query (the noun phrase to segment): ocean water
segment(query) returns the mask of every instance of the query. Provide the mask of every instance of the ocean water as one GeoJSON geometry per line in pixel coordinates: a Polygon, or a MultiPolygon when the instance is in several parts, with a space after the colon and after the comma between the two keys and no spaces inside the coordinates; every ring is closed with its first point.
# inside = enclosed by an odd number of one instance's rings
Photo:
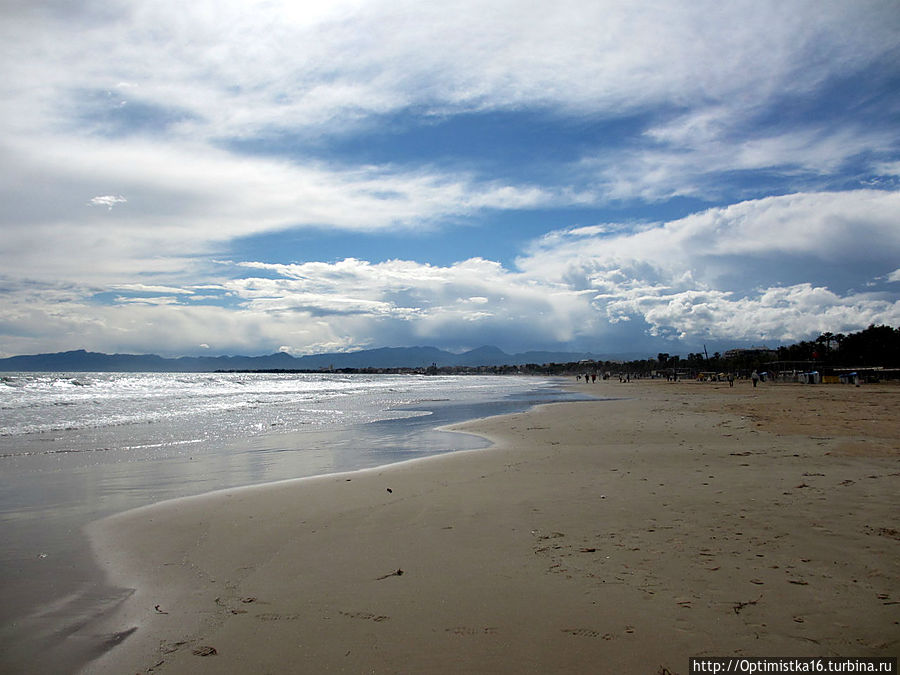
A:
{"type": "Polygon", "coordinates": [[[0,373],[0,558],[0,672],[33,672],[38,663],[31,656],[56,652],[52,662],[78,664],[102,647],[82,628],[114,601],[116,595],[104,587],[82,532],[85,524],[113,513],[164,500],[233,487],[359,469],[451,451],[487,447],[483,438],[435,431],[435,427],[467,419],[522,410],[535,404],[579,398],[562,390],[555,380],[528,377],[302,374],[0,373]]]}

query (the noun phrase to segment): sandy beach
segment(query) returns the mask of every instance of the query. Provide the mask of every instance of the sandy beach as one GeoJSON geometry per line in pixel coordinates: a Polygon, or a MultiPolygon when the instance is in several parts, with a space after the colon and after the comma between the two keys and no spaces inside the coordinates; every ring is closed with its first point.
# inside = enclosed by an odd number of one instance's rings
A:
{"type": "Polygon", "coordinates": [[[687,673],[690,656],[897,656],[900,643],[900,385],[824,386],[653,382],[577,384],[595,396],[616,399],[546,405],[521,414],[478,420],[456,428],[493,439],[495,446],[365,471],[221,492],[135,510],[95,523],[90,530],[99,561],[115,585],[135,591],[93,631],[106,636],[111,648],[84,671],[91,673],[659,673],[687,673]]]}

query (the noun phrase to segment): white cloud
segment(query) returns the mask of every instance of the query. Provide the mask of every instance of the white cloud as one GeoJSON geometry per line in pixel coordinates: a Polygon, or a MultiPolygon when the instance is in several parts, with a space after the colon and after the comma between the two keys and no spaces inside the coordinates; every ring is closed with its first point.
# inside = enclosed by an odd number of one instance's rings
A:
{"type": "Polygon", "coordinates": [[[857,191],[842,193],[801,194],[750,201],[708,211],[632,233],[608,234],[609,228],[580,228],[548,234],[516,262],[525,275],[568,284],[571,288],[593,291],[593,305],[611,324],[640,318],[654,335],[697,340],[704,336],[725,340],[790,340],[816,331],[857,329],[873,322],[896,322],[900,314],[900,303],[896,296],[831,288],[796,279],[826,278],[839,270],[858,288],[891,269],[900,255],[900,229],[896,224],[896,213],[900,212],[900,192],[857,191]]]}
{"type": "Polygon", "coordinates": [[[249,262],[241,266],[278,273],[280,278],[247,278],[228,282],[227,288],[243,301],[243,306],[251,310],[277,313],[282,318],[293,315],[298,323],[314,318],[334,326],[348,327],[348,322],[364,322],[366,339],[376,344],[407,344],[425,341],[476,346],[493,334],[524,348],[532,340],[569,341],[591,325],[583,320],[590,310],[587,298],[559,284],[527,278],[492,261],[471,259],[446,267],[396,260],[376,264],[347,258],[335,263],[314,263],[283,265],[249,262]]]}
{"type": "MultiPolygon", "coordinates": [[[[51,85],[102,88],[167,106],[175,102],[191,111],[191,120],[180,124],[185,135],[202,131],[213,136],[252,135],[265,128],[313,126],[338,118],[352,124],[360,115],[379,114],[411,106],[446,109],[504,107],[553,101],[574,109],[628,109],[666,101],[728,100],[741,95],[741,105],[753,105],[776,89],[809,89],[826,77],[832,61],[851,69],[865,63],[887,45],[896,44],[896,12],[886,3],[734,3],[700,2],[645,5],[621,2],[564,2],[530,5],[504,0],[487,3],[468,0],[432,5],[415,2],[292,3],[286,2],[195,2],[188,6],[173,0],[151,3],[111,3],[73,32],[71,15],[41,14],[43,34],[35,31],[27,16],[14,16],[4,37],[26,56],[48,53],[63,72],[45,71],[51,85]]],[[[13,72],[24,79],[35,74],[26,61],[13,72]]]]}
{"type": "Polygon", "coordinates": [[[126,199],[120,195],[104,195],[102,196],[97,196],[90,199],[88,203],[93,206],[105,206],[111,211],[113,207],[119,204],[127,203],[127,199],[126,199]]]}
{"type": "Polygon", "coordinates": [[[871,277],[872,264],[885,265],[900,257],[900,229],[896,224],[896,214],[900,208],[900,192],[859,190],[846,192],[794,194],[748,201],[721,208],[715,208],[670,222],[645,225],[634,232],[607,233],[608,225],[599,229],[579,228],[549,233],[535,243],[529,253],[518,260],[519,266],[526,272],[560,280],[600,273],[619,273],[630,279],[665,280],[673,283],[688,270],[691,274],[691,282],[715,284],[725,277],[745,277],[753,285],[759,277],[753,267],[773,261],[783,264],[785,278],[801,271],[809,275],[815,266],[852,267],[871,277]]]}
{"type": "Polygon", "coordinates": [[[698,115],[701,119],[683,119],[662,127],[650,129],[646,134],[656,142],[635,145],[617,153],[585,157],[580,163],[580,169],[595,175],[607,197],[615,200],[641,199],[656,201],[682,196],[716,199],[736,190],[734,173],[765,172],[777,178],[768,178],[775,186],[792,185],[791,181],[825,180],[838,174],[845,164],[866,153],[892,147],[900,141],[900,132],[892,128],[867,129],[848,127],[837,129],[810,126],[788,131],[756,129],[741,109],[715,112],[701,111],[698,115]],[[727,122],[716,119],[720,114],[726,116],[729,129],[722,128],[727,122]]]}
{"type": "MultiPolygon", "coordinates": [[[[116,124],[203,144],[230,138],[276,137],[279,132],[337,135],[374,123],[383,115],[409,110],[433,114],[532,107],[608,116],[641,111],[657,105],[690,110],[682,119],[648,132],[658,139],[689,146],[704,137],[718,139],[721,120],[740,111],[759,111],[777,95],[808,92],[835,75],[850,75],[897,47],[899,21],[892,5],[878,0],[841,3],[757,1],[724,4],[710,0],[645,6],[638,3],[570,1],[527,5],[509,0],[464,0],[436,5],[412,1],[323,3],[253,2],[182,3],[170,0],[152,3],[107,3],[102,12],[87,8],[79,13],[46,5],[39,13],[20,12],[9,17],[2,38],[17,58],[8,65],[5,116],[11,130],[45,133],[52,128],[70,131],[80,121],[88,132],[117,131],[104,106],[142,106],[143,117],[115,117],[116,124]],[[101,91],[99,101],[86,95],[101,91]],[[42,88],[25,86],[41,80],[42,88]]],[[[744,162],[755,164],[754,156],[773,150],[746,148],[744,162]]],[[[788,143],[809,153],[805,139],[788,143]]]]}
{"type": "Polygon", "coordinates": [[[78,278],[106,282],[137,268],[147,273],[195,269],[198,262],[187,259],[220,250],[232,239],[297,227],[330,227],[360,231],[424,227],[450,216],[462,216],[485,208],[504,209],[530,208],[566,200],[552,189],[480,182],[468,175],[372,167],[337,169],[314,165],[302,166],[266,158],[245,158],[238,161],[230,153],[202,146],[170,146],[138,140],[113,142],[102,140],[48,140],[46,147],[36,152],[15,141],[7,142],[8,156],[27,173],[40,174],[41,181],[23,181],[19,173],[7,172],[0,180],[0,195],[13,206],[0,215],[7,244],[0,253],[0,261],[7,272],[33,278],[78,278]],[[93,183],[117,183],[129,192],[129,208],[112,218],[74,207],[93,183]],[[50,249],[36,245],[38,241],[55,241],[58,245],[50,249]]]}
{"type": "Polygon", "coordinates": [[[134,292],[153,293],[171,294],[180,295],[194,295],[193,290],[169,286],[159,285],[150,285],[138,283],[129,283],[127,284],[118,284],[111,287],[112,289],[117,290],[134,292]]]}
{"type": "Polygon", "coordinates": [[[843,297],[823,287],[815,287],[810,284],[798,284],[790,287],[772,287],[761,289],[751,296],[735,297],[732,293],[720,291],[686,291],[646,296],[622,292],[617,299],[608,299],[605,308],[611,319],[639,316],[648,324],[651,335],[696,341],[704,339],[751,342],[768,341],[778,344],[803,339],[827,331],[855,331],[875,322],[896,325],[900,319],[900,302],[863,293],[854,293],[843,297]]]}
{"type": "Polygon", "coordinates": [[[141,304],[150,305],[174,305],[179,303],[179,298],[172,296],[146,297],[127,297],[121,296],[116,298],[116,302],[121,303],[141,304]]]}
{"type": "Polygon", "coordinates": [[[889,176],[900,177],[900,161],[894,161],[892,162],[882,162],[878,163],[874,166],[874,170],[879,174],[889,176]]]}

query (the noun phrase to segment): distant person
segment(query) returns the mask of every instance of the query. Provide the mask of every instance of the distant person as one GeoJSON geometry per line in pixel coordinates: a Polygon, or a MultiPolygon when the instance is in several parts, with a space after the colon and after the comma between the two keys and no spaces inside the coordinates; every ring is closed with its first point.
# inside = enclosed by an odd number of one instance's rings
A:
{"type": "Polygon", "coordinates": [[[754,370],[751,375],[751,379],[753,384],[753,387],[756,388],[758,383],[760,379],[760,376],[756,370],[754,370]]]}
{"type": "Polygon", "coordinates": [[[597,377],[596,373],[592,373],[591,377],[592,383],[595,383],[597,378],[597,377]]]}
{"type": "Polygon", "coordinates": [[[727,377],[729,385],[729,387],[733,387],[735,378],[733,373],[729,373],[727,377]]]}

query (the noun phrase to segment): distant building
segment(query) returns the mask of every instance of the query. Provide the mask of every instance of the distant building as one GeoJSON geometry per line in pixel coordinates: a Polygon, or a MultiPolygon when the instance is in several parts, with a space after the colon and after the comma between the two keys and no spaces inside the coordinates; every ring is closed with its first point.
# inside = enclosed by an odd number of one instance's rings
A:
{"type": "Polygon", "coordinates": [[[727,359],[755,358],[764,357],[769,357],[777,355],[777,351],[764,346],[758,346],[760,347],[741,348],[728,350],[724,353],[724,357],[727,359]]]}

